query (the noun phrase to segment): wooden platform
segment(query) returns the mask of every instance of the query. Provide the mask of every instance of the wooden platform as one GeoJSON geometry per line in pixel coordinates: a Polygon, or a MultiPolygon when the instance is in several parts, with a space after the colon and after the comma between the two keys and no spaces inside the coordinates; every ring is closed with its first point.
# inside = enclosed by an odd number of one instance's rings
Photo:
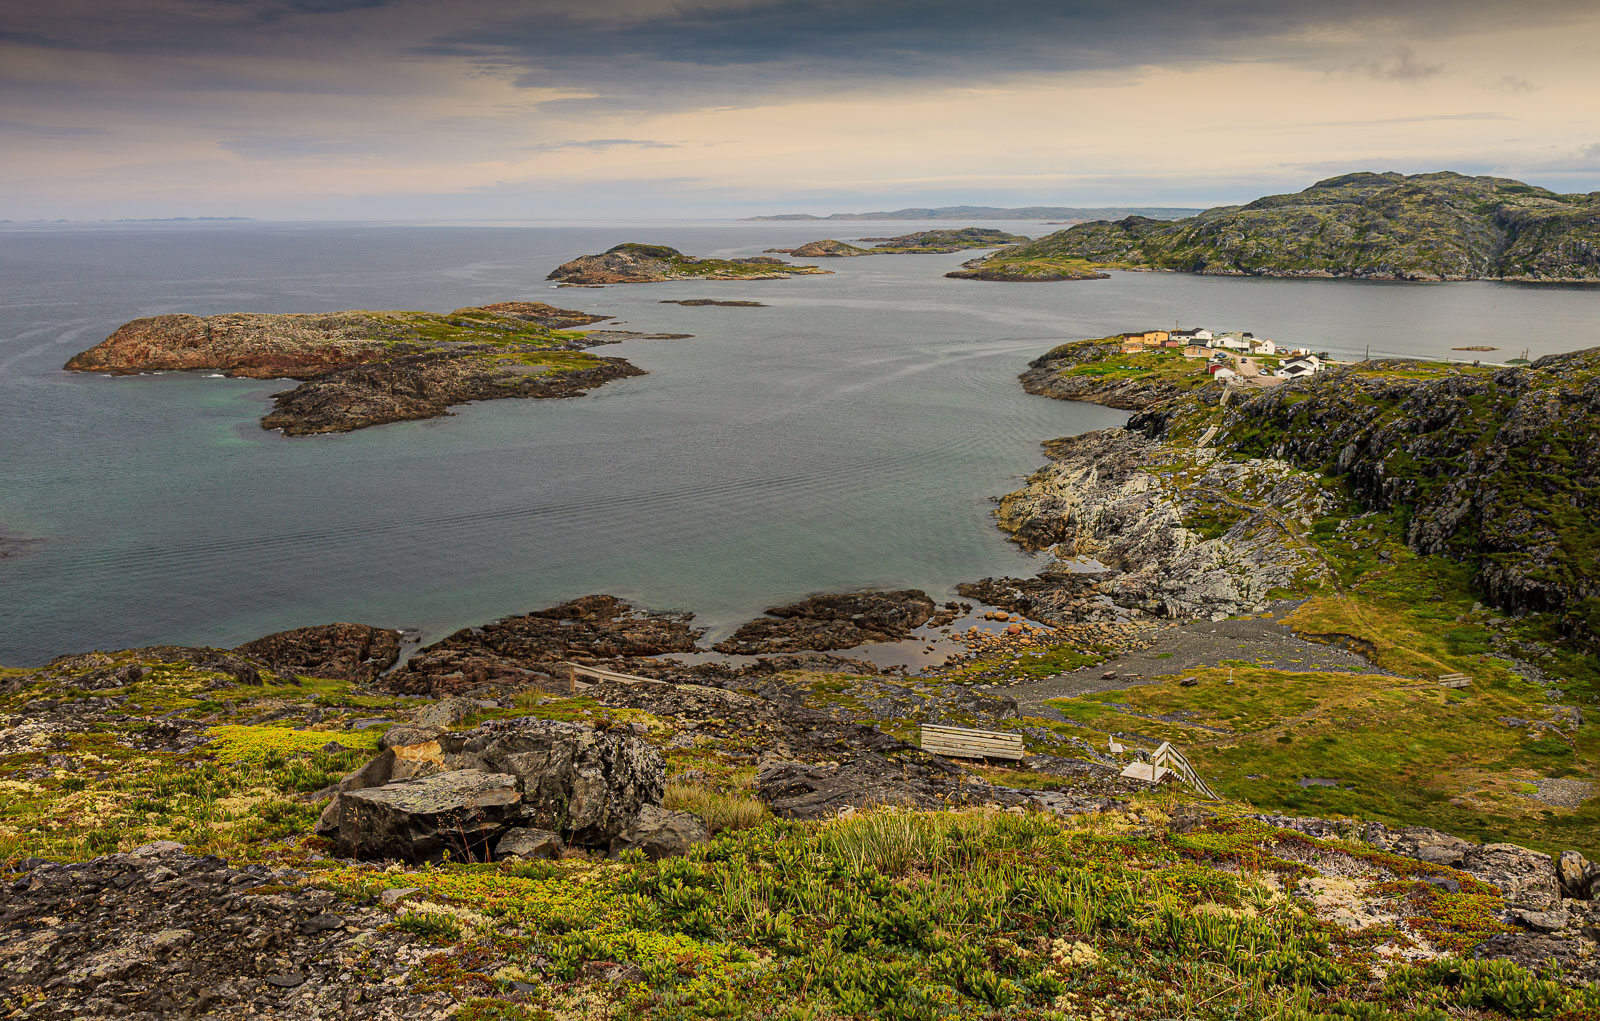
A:
{"type": "Polygon", "coordinates": [[[1456,689],[1468,687],[1471,683],[1471,679],[1466,675],[1459,673],[1451,673],[1438,676],[1438,682],[1441,687],[1456,689]]]}
{"type": "Polygon", "coordinates": [[[934,725],[923,725],[920,730],[920,743],[923,750],[950,757],[974,759],[997,759],[1013,761],[1022,759],[1025,753],[1022,736],[1014,733],[994,732],[934,725]]]}

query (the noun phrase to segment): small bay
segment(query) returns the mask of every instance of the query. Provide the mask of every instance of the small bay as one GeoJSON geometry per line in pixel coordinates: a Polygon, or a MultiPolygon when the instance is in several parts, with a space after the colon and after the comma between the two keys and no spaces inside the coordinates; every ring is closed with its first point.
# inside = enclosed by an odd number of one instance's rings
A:
{"type": "Polygon", "coordinates": [[[1600,345],[1600,288],[1267,280],[1119,273],[1104,281],[1003,285],[943,278],[969,255],[822,259],[832,275],[763,282],[701,282],[555,290],[542,278],[561,261],[626,240],[665,243],[698,255],[750,255],[823,237],[905,233],[923,224],[686,223],[636,225],[173,224],[0,229],[0,539],[20,540],[16,554],[0,559],[0,664],[31,665],[63,652],[165,642],[230,645],[282,628],[344,619],[419,630],[423,638],[590,592],[611,592],[651,606],[690,608],[718,635],[772,603],[859,586],[921,587],[944,599],[958,581],[1034,568],[991,524],[992,502],[1041,462],[1040,440],[1121,423],[1121,412],[1024,395],[1015,379],[1029,359],[1066,340],[1178,324],[1243,330],[1346,357],[1390,354],[1501,360],[1600,345]],[[691,333],[689,340],[636,340],[606,348],[650,372],[569,401],[498,401],[460,408],[454,417],[295,440],[258,428],[271,394],[292,384],[168,374],[117,379],[61,372],[61,364],[130,318],[166,312],[318,311],[354,308],[448,309],[521,298],[617,316],[622,329],[691,333]],[[760,308],[661,304],[694,297],[762,301],[760,308]]]}

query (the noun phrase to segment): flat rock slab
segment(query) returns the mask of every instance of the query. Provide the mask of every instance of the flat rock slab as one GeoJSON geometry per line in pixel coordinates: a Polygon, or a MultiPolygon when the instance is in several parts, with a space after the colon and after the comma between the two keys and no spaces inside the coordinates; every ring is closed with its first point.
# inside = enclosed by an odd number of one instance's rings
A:
{"type": "Polygon", "coordinates": [[[516,818],[521,808],[521,795],[514,775],[465,769],[337,794],[331,836],[341,857],[390,858],[409,861],[474,860],[488,859],[494,838],[516,818]]]}

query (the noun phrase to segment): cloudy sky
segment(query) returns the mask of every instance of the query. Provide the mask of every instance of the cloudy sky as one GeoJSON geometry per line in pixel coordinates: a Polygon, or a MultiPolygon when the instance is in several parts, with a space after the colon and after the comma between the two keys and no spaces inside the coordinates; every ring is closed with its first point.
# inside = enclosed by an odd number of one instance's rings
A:
{"type": "Polygon", "coordinates": [[[1515,177],[1564,191],[1600,191],[1600,3],[1589,0],[1095,0],[869,0],[452,0],[0,0],[0,219],[198,215],[333,219],[677,217],[951,204],[1208,205],[1287,190],[1348,170],[1455,170],[1515,177]]]}

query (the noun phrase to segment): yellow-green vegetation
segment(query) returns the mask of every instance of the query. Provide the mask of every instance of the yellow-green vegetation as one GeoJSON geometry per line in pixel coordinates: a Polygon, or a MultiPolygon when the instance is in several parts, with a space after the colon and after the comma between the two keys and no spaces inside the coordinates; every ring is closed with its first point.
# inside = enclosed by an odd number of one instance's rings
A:
{"type": "Polygon", "coordinates": [[[1492,889],[1465,876],[1456,894],[1422,880],[1450,870],[1337,841],[1317,840],[1227,818],[1186,833],[1168,832],[1159,804],[1139,811],[1062,821],[1040,813],[875,811],[825,823],[768,823],[722,835],[680,859],[376,868],[335,865],[317,869],[314,882],[355,897],[404,886],[420,891],[397,908],[396,927],[449,947],[411,977],[469,1002],[468,1018],[522,1017],[846,1019],[1104,1018],[1445,1019],[1472,1008],[1478,1017],[1581,1018],[1600,1007],[1600,989],[1569,989],[1504,963],[1426,957],[1464,952],[1499,930],[1492,889]],[[1341,876],[1368,914],[1367,924],[1344,928],[1319,917],[1318,878],[1324,868],[1341,876]],[[633,981],[597,989],[589,963],[637,968],[633,981]],[[1407,951],[1421,954],[1420,964],[1398,960],[1407,951]],[[1285,897],[1296,886],[1312,891],[1309,897],[1285,897]]]}
{"type": "Polygon", "coordinates": [[[125,653],[106,658],[112,666],[144,668],[144,677],[118,687],[81,690],[41,681],[0,696],[0,712],[28,711],[32,703],[50,704],[52,723],[22,724],[0,737],[0,862],[28,856],[73,860],[130,848],[159,839],[178,840],[194,850],[247,859],[269,842],[306,834],[320,809],[305,796],[330,785],[372,757],[380,731],[341,727],[397,700],[351,695],[348,682],[264,676],[263,685],[240,684],[231,676],[181,663],[141,662],[125,653]],[[289,707],[301,710],[314,707],[321,720],[313,726],[252,722],[289,707]]]}

